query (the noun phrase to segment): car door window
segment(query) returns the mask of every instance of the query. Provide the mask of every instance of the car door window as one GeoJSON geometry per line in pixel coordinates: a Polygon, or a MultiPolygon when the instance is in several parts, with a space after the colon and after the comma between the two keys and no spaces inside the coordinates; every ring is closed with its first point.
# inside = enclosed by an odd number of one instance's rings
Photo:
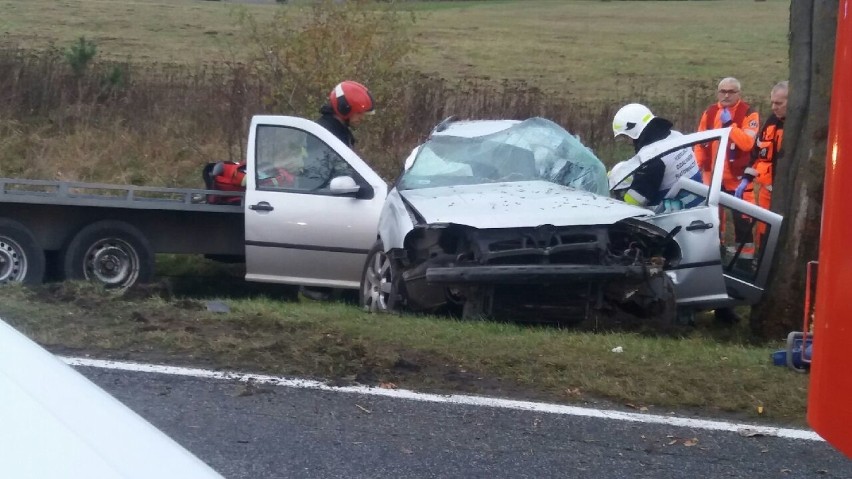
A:
{"type": "MultiPolygon", "coordinates": [[[[763,288],[766,284],[768,269],[777,241],[778,231],[782,218],[773,212],[763,209],[753,203],[736,198],[726,193],[722,193],[720,200],[721,217],[724,222],[721,253],[724,273],[727,277],[763,288]],[[737,233],[737,228],[742,229],[737,233]]],[[[753,292],[744,289],[741,299],[749,299],[753,292]]]]}
{"type": "Polygon", "coordinates": [[[338,153],[317,137],[303,130],[280,126],[262,126],[257,127],[255,180],[258,190],[285,190],[293,192],[316,193],[327,193],[332,178],[342,176],[350,176],[358,181],[360,178],[355,171],[338,153]]]}

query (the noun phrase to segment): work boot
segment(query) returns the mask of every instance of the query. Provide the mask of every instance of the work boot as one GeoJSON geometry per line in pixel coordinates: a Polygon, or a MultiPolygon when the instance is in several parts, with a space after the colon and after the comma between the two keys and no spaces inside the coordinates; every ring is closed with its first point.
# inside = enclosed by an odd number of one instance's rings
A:
{"type": "Polygon", "coordinates": [[[714,309],[714,316],[716,324],[721,324],[732,325],[737,323],[740,321],[740,317],[736,314],[733,308],[728,307],[724,308],[714,309]]]}

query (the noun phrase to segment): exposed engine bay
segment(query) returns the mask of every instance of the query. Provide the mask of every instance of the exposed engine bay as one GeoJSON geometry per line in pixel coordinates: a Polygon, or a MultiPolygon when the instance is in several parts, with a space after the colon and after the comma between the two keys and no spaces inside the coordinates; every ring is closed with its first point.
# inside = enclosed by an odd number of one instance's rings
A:
{"type": "Polygon", "coordinates": [[[645,319],[674,314],[674,294],[664,270],[680,261],[680,251],[671,234],[638,219],[629,218],[610,225],[564,226],[543,225],[533,228],[480,229],[454,224],[416,226],[406,237],[405,248],[396,255],[402,266],[402,276],[409,309],[431,312],[446,307],[458,309],[464,317],[490,316],[494,318],[524,316],[534,321],[562,322],[599,321],[616,313],[626,314],[645,319]]]}

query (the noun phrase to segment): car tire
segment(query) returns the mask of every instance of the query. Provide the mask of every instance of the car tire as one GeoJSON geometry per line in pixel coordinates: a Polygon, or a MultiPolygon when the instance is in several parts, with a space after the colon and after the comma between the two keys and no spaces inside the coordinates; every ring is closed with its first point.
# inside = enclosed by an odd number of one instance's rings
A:
{"type": "Polygon", "coordinates": [[[154,271],[154,255],[149,243],[142,233],[137,228],[120,221],[104,220],[87,225],[75,235],[64,251],[63,268],[66,279],[82,279],[102,283],[106,288],[124,290],[138,283],[147,283],[153,281],[154,271]]]}
{"type": "Polygon", "coordinates": [[[654,290],[658,295],[659,299],[652,311],[652,316],[651,327],[664,334],[669,334],[676,333],[679,329],[678,315],[679,311],[676,299],[676,295],[673,280],[666,274],[662,274],[654,284],[654,290]]]}
{"type": "Polygon", "coordinates": [[[31,232],[23,225],[15,221],[7,219],[0,219],[0,284],[14,282],[18,282],[29,285],[40,284],[43,280],[45,269],[45,253],[39,246],[31,232]]]}
{"type": "MultiPolygon", "coordinates": [[[[605,302],[609,305],[601,310],[592,307],[592,313],[584,324],[598,331],[608,331],[612,330],[646,332],[654,334],[671,334],[677,332],[678,309],[673,282],[667,274],[661,274],[655,277],[645,280],[631,296],[630,300],[626,302],[619,302],[612,299],[612,295],[605,293],[605,302]]],[[[616,287],[615,297],[622,296],[623,287],[616,287]]]]}
{"type": "Polygon", "coordinates": [[[359,304],[364,311],[384,313],[397,313],[401,311],[405,301],[404,285],[401,276],[401,269],[398,261],[388,256],[385,251],[381,240],[377,240],[367,255],[367,259],[362,273],[359,304]]]}

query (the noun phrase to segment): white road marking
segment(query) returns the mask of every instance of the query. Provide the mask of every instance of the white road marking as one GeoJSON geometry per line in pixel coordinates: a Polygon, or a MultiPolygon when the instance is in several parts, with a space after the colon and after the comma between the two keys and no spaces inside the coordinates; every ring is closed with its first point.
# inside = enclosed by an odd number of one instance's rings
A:
{"type": "Polygon", "coordinates": [[[72,366],[76,366],[221,380],[236,381],[300,389],[310,389],[335,392],[379,396],[417,401],[454,404],[529,411],[554,414],[665,425],[688,428],[739,433],[744,436],[759,435],[811,441],[824,441],[817,433],[808,430],[772,427],[749,424],[637,413],[535,402],[466,395],[443,395],[423,393],[408,390],[361,386],[335,387],[319,381],[245,373],[213,371],[202,369],[140,363],[59,356],[61,360],[72,366]]]}

